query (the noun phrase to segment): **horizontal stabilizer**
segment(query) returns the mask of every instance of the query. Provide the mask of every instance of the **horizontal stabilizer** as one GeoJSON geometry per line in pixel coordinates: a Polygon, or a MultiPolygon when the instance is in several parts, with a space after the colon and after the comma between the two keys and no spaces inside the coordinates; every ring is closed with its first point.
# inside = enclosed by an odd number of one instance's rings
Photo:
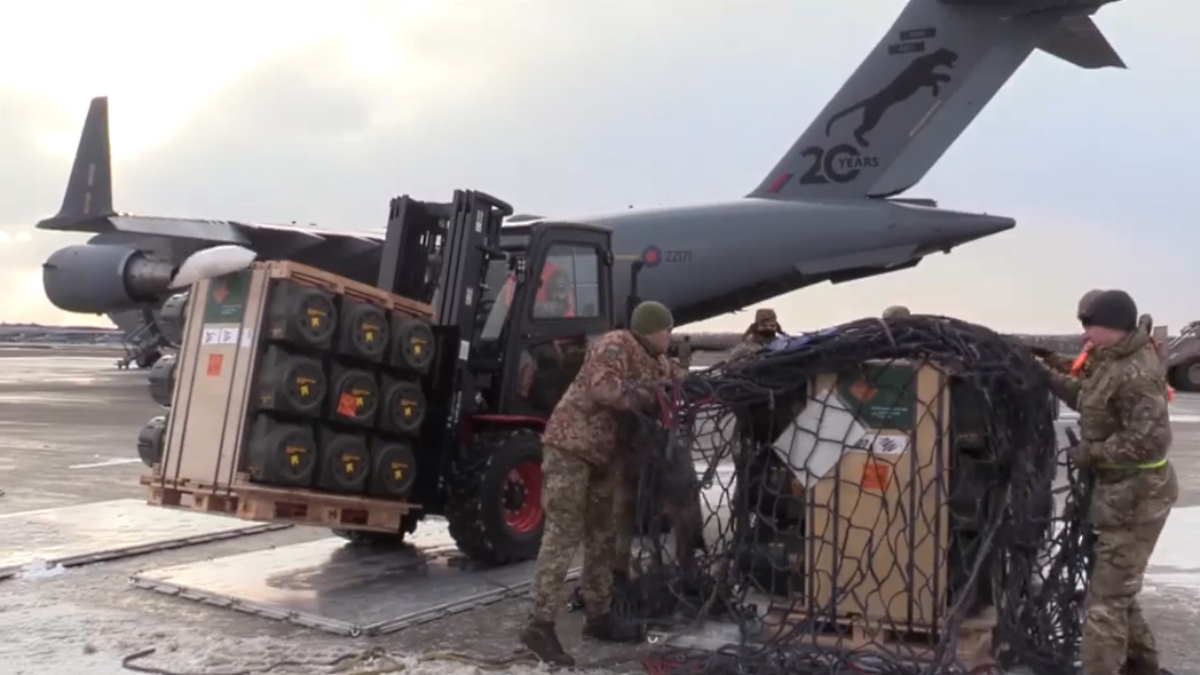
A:
{"type": "Polygon", "coordinates": [[[1069,16],[1062,19],[1057,30],[1039,44],[1037,48],[1083,68],[1094,69],[1106,67],[1126,68],[1126,65],[1089,16],[1069,16]]]}

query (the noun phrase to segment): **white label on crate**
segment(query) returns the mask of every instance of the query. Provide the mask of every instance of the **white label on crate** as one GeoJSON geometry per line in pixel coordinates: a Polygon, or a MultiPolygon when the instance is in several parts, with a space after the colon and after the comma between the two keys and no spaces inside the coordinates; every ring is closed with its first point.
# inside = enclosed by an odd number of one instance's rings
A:
{"type": "Polygon", "coordinates": [[[211,327],[203,326],[202,341],[202,345],[237,345],[240,331],[238,327],[211,327]]]}
{"type": "Polygon", "coordinates": [[[253,330],[247,329],[242,332],[240,346],[243,348],[249,348],[253,347],[253,330]]]}
{"type": "Polygon", "coordinates": [[[464,361],[468,359],[470,350],[470,345],[469,341],[463,340],[460,343],[459,359],[464,361]]]}
{"type": "Polygon", "coordinates": [[[903,434],[885,434],[881,433],[877,435],[867,434],[860,442],[860,448],[863,444],[875,454],[882,455],[901,454],[908,449],[909,439],[907,435],[903,434]]]}

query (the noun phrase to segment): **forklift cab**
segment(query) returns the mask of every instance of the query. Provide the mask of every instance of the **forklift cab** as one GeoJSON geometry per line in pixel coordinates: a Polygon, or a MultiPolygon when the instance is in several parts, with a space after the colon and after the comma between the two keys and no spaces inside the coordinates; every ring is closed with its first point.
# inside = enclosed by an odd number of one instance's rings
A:
{"type": "Polygon", "coordinates": [[[476,414],[513,415],[546,419],[580,370],[590,340],[614,327],[612,288],[613,260],[610,231],[602,228],[577,224],[539,223],[502,228],[500,249],[504,254],[490,261],[472,351],[469,368],[478,375],[477,388],[480,398],[476,414]]]}

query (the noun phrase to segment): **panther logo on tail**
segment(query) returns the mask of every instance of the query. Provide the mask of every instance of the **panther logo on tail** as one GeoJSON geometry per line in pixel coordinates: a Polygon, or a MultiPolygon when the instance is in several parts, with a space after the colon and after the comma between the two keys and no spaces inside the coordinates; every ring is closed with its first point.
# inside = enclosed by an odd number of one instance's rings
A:
{"type": "Polygon", "coordinates": [[[940,67],[953,68],[958,58],[958,53],[945,48],[939,48],[935,52],[917,57],[890,83],[876,94],[832,116],[827,123],[826,136],[830,135],[833,124],[842,117],[861,109],[863,113],[862,123],[854,130],[854,136],[862,147],[870,147],[865,134],[873,130],[879,123],[889,108],[908,99],[925,87],[931,87],[934,98],[940,95],[939,84],[951,81],[951,76],[935,71],[940,67]]]}

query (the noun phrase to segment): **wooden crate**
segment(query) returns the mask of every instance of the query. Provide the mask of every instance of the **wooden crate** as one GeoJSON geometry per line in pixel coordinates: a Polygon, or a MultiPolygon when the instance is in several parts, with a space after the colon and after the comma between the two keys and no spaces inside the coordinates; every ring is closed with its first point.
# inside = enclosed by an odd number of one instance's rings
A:
{"type": "Polygon", "coordinates": [[[411,511],[418,510],[419,506],[407,502],[315,491],[310,489],[271,487],[247,482],[245,474],[239,474],[237,483],[230,488],[186,481],[174,482],[157,480],[147,476],[142,476],[141,483],[149,488],[148,503],[212,513],[226,514],[253,521],[285,521],[308,525],[395,533],[400,531],[402,518],[411,511]]]}
{"type": "Polygon", "coordinates": [[[431,305],[391,293],[370,285],[354,281],[316,268],[291,261],[270,261],[263,264],[268,267],[270,279],[286,279],[301,285],[317,288],[413,317],[429,320],[434,315],[431,305]]]}

